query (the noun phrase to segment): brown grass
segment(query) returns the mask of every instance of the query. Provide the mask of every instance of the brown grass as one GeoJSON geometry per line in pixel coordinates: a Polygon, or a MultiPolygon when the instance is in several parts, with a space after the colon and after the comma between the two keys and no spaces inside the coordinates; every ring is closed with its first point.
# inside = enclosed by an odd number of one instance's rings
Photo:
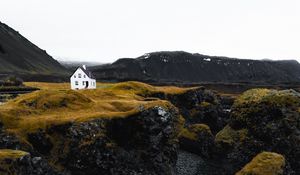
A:
{"type": "Polygon", "coordinates": [[[2,149],[0,149],[0,160],[3,160],[8,158],[11,159],[15,159],[20,158],[24,156],[29,154],[29,153],[18,150],[2,149]]]}
{"type": "Polygon", "coordinates": [[[138,82],[128,82],[112,84],[113,83],[97,83],[98,88],[94,90],[79,90],[77,91],[69,90],[69,83],[43,83],[27,82],[26,85],[40,88],[41,90],[33,93],[22,95],[16,99],[10,101],[4,105],[0,106],[0,119],[8,131],[15,133],[23,138],[27,133],[32,132],[40,128],[43,129],[48,127],[51,125],[56,125],[68,122],[81,122],[99,118],[107,118],[126,117],[138,113],[141,105],[146,109],[155,106],[160,106],[168,108],[171,104],[166,101],[157,99],[147,100],[143,97],[144,93],[162,92],[167,93],[182,93],[189,89],[173,87],[156,87],[138,82]]]}

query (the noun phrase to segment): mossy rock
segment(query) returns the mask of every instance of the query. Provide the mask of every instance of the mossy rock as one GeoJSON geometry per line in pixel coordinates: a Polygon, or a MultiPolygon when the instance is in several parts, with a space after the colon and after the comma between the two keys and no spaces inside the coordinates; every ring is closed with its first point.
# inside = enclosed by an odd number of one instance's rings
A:
{"type": "Polygon", "coordinates": [[[205,107],[210,107],[212,104],[208,102],[205,101],[200,103],[200,107],[207,108],[205,107]]]}
{"type": "Polygon", "coordinates": [[[262,152],[252,159],[252,161],[245,166],[242,170],[235,174],[238,175],[283,175],[284,173],[284,168],[286,164],[284,156],[281,155],[276,153],[268,152],[262,152]]]}
{"type": "Polygon", "coordinates": [[[241,142],[247,138],[248,131],[249,130],[245,129],[236,130],[232,128],[228,125],[216,135],[215,142],[218,144],[225,144],[229,146],[233,146],[236,143],[241,142]]]}
{"type": "Polygon", "coordinates": [[[214,146],[214,137],[208,125],[202,124],[194,124],[187,127],[188,128],[183,128],[180,134],[179,140],[180,142],[180,147],[183,149],[193,153],[201,155],[205,157],[209,157],[212,150],[213,150],[214,146]]]}
{"type": "Polygon", "coordinates": [[[255,121],[259,120],[263,120],[268,116],[272,119],[277,119],[280,114],[286,111],[293,111],[299,114],[300,100],[300,93],[293,90],[281,90],[281,91],[265,89],[253,89],[248,91],[247,91],[238,98],[234,103],[232,110],[232,119],[239,123],[243,125],[253,125],[255,121]],[[265,115],[264,112],[271,114],[269,115],[265,115]]]}
{"type": "Polygon", "coordinates": [[[279,107],[286,106],[299,106],[300,102],[299,100],[300,98],[300,93],[299,93],[294,90],[281,90],[281,91],[269,89],[251,89],[242,94],[239,98],[237,98],[234,104],[234,106],[238,106],[247,104],[260,103],[264,102],[276,105],[279,107]]]}
{"type": "Polygon", "coordinates": [[[44,158],[40,157],[33,157],[28,153],[23,151],[17,150],[4,149],[0,149],[0,174],[3,175],[34,175],[38,174],[57,175],[61,175],[61,173],[59,173],[52,167],[49,164],[44,158]]]}
{"type": "Polygon", "coordinates": [[[265,150],[279,153],[285,156],[291,167],[296,173],[300,174],[300,156],[299,147],[300,117],[300,93],[293,90],[284,90],[256,89],[252,89],[241,95],[235,102],[231,110],[231,117],[228,125],[216,135],[216,142],[221,154],[226,157],[232,162],[238,164],[237,168],[250,160],[255,155],[265,150]]]}
{"type": "Polygon", "coordinates": [[[208,126],[204,124],[195,124],[191,125],[187,128],[183,128],[182,133],[181,131],[180,137],[183,137],[187,139],[193,140],[195,141],[199,139],[198,136],[199,134],[204,133],[210,135],[212,135],[211,131],[209,127],[210,126],[208,126]]]}

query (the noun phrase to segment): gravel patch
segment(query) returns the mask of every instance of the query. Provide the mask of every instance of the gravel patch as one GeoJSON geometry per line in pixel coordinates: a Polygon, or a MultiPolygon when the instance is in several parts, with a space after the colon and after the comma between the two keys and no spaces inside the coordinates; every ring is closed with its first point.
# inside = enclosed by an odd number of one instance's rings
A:
{"type": "Polygon", "coordinates": [[[178,154],[178,158],[176,166],[176,171],[177,175],[224,175],[225,173],[220,166],[221,165],[214,165],[208,162],[207,162],[199,156],[195,154],[181,150],[180,150],[178,154]]]}

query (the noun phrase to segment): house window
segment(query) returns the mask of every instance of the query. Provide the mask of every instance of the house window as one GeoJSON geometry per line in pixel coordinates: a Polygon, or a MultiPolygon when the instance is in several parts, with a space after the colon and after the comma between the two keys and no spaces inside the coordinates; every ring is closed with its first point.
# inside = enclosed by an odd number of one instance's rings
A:
{"type": "Polygon", "coordinates": [[[86,78],[86,75],[82,76],[85,78],[86,78]]]}
{"type": "Polygon", "coordinates": [[[74,75],[74,78],[76,78],[76,75],[74,75]]]}
{"type": "Polygon", "coordinates": [[[78,85],[78,81],[75,81],[75,85],[78,85]]]}
{"type": "Polygon", "coordinates": [[[85,85],[85,81],[83,81],[82,84],[85,85]]]}
{"type": "Polygon", "coordinates": [[[81,74],[78,74],[78,78],[81,78],[81,74]]]}

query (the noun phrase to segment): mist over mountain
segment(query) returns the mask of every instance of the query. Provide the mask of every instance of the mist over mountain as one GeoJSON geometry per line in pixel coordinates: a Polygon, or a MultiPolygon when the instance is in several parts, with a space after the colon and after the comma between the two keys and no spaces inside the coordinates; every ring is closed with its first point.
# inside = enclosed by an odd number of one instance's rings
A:
{"type": "Polygon", "coordinates": [[[134,59],[132,58],[122,58],[113,63],[94,67],[93,72],[99,80],[113,80],[117,81],[132,80],[137,80],[147,82],[168,83],[166,82],[193,83],[209,82],[218,83],[259,83],[264,84],[287,83],[300,82],[300,64],[294,60],[275,61],[269,60],[260,60],[240,59],[215,56],[210,56],[198,54],[193,54],[181,51],[172,52],[164,51],[160,52],[149,53],[134,59]]]}
{"type": "Polygon", "coordinates": [[[40,79],[40,77],[49,77],[62,76],[67,74],[67,69],[63,67],[60,63],[48,55],[46,51],[41,49],[37,46],[32,43],[24,37],[21,34],[5,24],[0,22],[0,74],[6,75],[7,74],[12,74],[17,75],[25,79],[40,79]]]}
{"type": "Polygon", "coordinates": [[[63,60],[59,60],[58,58],[58,62],[63,66],[70,70],[74,70],[83,65],[85,65],[89,67],[99,66],[105,64],[103,63],[98,62],[84,61],[79,61],[63,60]]]}

